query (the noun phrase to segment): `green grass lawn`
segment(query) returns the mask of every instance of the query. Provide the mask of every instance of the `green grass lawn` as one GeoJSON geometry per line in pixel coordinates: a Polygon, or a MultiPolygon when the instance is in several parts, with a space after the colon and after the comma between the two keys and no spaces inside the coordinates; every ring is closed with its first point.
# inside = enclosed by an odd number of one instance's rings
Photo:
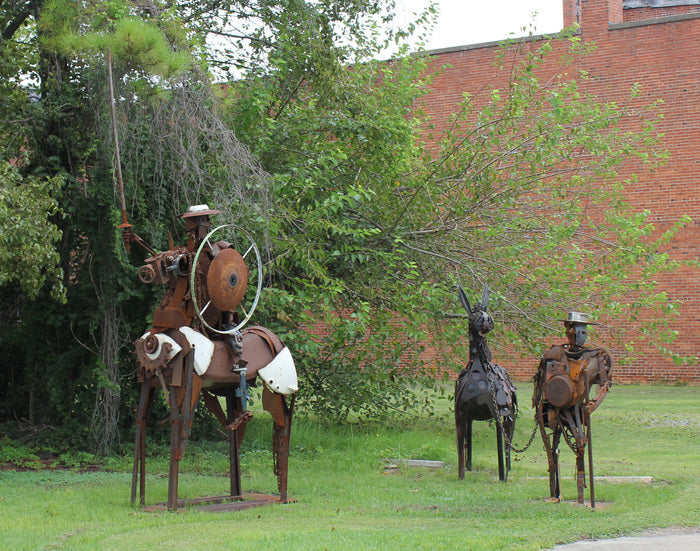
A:
{"type": "MultiPolygon", "coordinates": [[[[498,482],[494,427],[485,422],[475,423],[475,469],[461,482],[457,480],[455,434],[450,402],[437,400],[437,419],[336,426],[314,419],[296,417],[293,424],[289,482],[290,494],[297,503],[222,513],[195,511],[148,513],[130,505],[129,457],[109,461],[118,471],[79,472],[68,470],[0,471],[0,548],[5,549],[309,549],[398,549],[535,550],[588,537],[620,536],[651,528],[700,525],[700,389],[693,387],[617,385],[593,416],[593,441],[597,510],[568,503],[549,503],[545,453],[539,435],[527,453],[517,455],[507,484],[498,482]],[[448,463],[441,469],[402,468],[388,473],[385,468],[390,459],[431,459],[448,463]],[[653,476],[653,483],[604,481],[607,476],[653,476]]],[[[226,493],[226,444],[191,442],[181,467],[180,497],[194,497],[226,493]]],[[[246,490],[273,493],[276,489],[268,440],[271,433],[269,415],[258,411],[243,444],[243,485],[246,490]]],[[[167,500],[167,463],[162,455],[148,460],[147,503],[167,500]]],[[[533,427],[530,383],[518,383],[521,411],[516,430],[516,446],[524,445],[533,427]]],[[[562,449],[563,499],[576,499],[573,453],[562,449]]]]}

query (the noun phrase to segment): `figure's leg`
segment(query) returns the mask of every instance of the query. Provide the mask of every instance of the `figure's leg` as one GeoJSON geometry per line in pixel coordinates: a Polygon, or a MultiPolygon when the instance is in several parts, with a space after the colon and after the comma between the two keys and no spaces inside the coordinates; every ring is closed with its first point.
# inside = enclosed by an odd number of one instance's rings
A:
{"type": "Polygon", "coordinates": [[[181,426],[180,443],[178,451],[178,460],[182,459],[189,436],[194,415],[203,383],[203,379],[194,372],[194,353],[189,353],[186,365],[186,386],[177,390],[178,404],[181,409],[181,426]]]}
{"type": "MultiPolygon", "coordinates": [[[[240,464],[239,439],[239,428],[228,431],[229,435],[230,493],[231,496],[242,496],[240,464]]],[[[240,400],[236,395],[236,390],[233,386],[226,390],[225,399],[226,397],[227,419],[228,423],[233,423],[240,408],[240,400]]]]}
{"type": "Polygon", "coordinates": [[[559,501],[561,500],[560,479],[559,454],[559,446],[561,434],[561,429],[557,426],[552,433],[552,443],[550,467],[550,493],[551,497],[559,501]]]}
{"type": "Polygon", "coordinates": [[[577,481],[577,501],[580,505],[584,503],[584,489],[586,484],[585,479],[585,470],[584,449],[578,449],[576,453],[577,481]]]}
{"type": "Polygon", "coordinates": [[[502,425],[497,422],[496,425],[497,453],[498,455],[498,464],[499,480],[505,483],[507,474],[506,474],[504,461],[503,430],[502,425]]]}
{"type": "Polygon", "coordinates": [[[571,431],[575,444],[576,465],[577,475],[577,501],[580,505],[584,503],[584,490],[586,486],[585,457],[586,439],[583,426],[584,422],[582,409],[578,403],[573,408],[573,418],[569,418],[571,431]]]}
{"type": "Polygon", "coordinates": [[[139,486],[140,504],[142,507],[145,503],[145,447],[146,425],[151,395],[150,378],[146,378],[142,384],[140,396],[136,414],[136,432],[134,448],[134,459],[132,475],[132,481],[131,504],[134,505],[136,500],[137,485],[139,486]]]}
{"type": "Polygon", "coordinates": [[[548,467],[550,491],[550,497],[554,499],[560,499],[558,452],[558,446],[561,433],[558,425],[558,421],[554,419],[548,419],[548,411],[545,411],[541,402],[536,405],[536,420],[546,451],[548,463],[548,467]],[[547,427],[552,428],[551,424],[555,425],[550,436],[547,432],[547,427]]]}

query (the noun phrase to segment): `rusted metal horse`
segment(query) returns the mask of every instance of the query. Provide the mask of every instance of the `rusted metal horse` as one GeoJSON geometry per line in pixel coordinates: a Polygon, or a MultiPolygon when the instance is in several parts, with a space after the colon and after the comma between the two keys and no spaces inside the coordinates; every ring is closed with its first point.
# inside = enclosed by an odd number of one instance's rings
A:
{"type": "Polygon", "coordinates": [[[477,304],[472,308],[461,286],[458,290],[459,297],[469,316],[469,363],[460,373],[455,389],[455,417],[457,437],[459,479],[463,481],[465,473],[465,447],[466,449],[466,470],[472,471],[472,421],[496,419],[499,479],[505,482],[510,468],[510,444],[512,440],[517,412],[517,403],[516,388],[511,382],[507,370],[493,363],[491,351],[487,343],[486,334],[494,328],[494,321],[487,312],[489,289],[485,287],[482,302],[477,304]]]}
{"type": "Polygon", "coordinates": [[[576,457],[578,503],[583,504],[586,483],[584,453],[588,449],[591,507],[595,507],[594,482],[593,475],[590,416],[607,395],[612,381],[612,359],[610,353],[603,348],[593,348],[583,347],[587,337],[587,326],[591,324],[586,313],[570,312],[564,321],[568,344],[551,346],[542,357],[534,381],[533,405],[537,422],[547,452],[551,499],[561,501],[559,461],[559,443],[562,435],[576,457]],[[598,390],[593,398],[588,397],[594,385],[598,390]]]}
{"type": "MultiPolygon", "coordinates": [[[[170,242],[170,250],[157,254],[147,247],[152,254],[138,272],[143,282],[167,284],[165,296],[153,316],[153,327],[135,342],[141,391],[136,416],[136,432],[131,501],[135,503],[138,486],[141,506],[145,504],[146,425],[156,388],[161,388],[168,406],[171,431],[169,477],[167,509],[173,510],[187,503],[178,499],[178,466],[183,456],[200,393],[207,407],[228,431],[230,458],[230,495],[193,501],[200,504],[231,502],[230,508],[242,508],[273,501],[286,502],[290,433],[297,379],[293,360],[289,351],[274,333],[260,326],[243,328],[256,306],[262,285],[261,262],[255,243],[248,237],[249,244],[243,255],[229,242],[213,239],[217,234],[233,227],[226,225],[212,230],[208,215],[218,213],[203,205],[192,207],[183,215],[189,234],[186,247],[175,247],[170,242]],[[260,496],[257,501],[242,501],[239,448],[247,422],[253,418],[247,408],[248,388],[258,377],[264,382],[262,400],[264,409],[271,413],[273,422],[274,471],[278,479],[279,496],[260,496]],[[257,270],[257,292],[248,313],[242,307],[250,273],[245,257],[254,257],[252,270],[257,270]],[[226,412],[220,403],[219,398],[225,399],[226,412]],[[245,315],[242,320],[237,311],[240,307],[245,315]]],[[[142,240],[127,228],[124,239],[142,244],[142,240]]]]}

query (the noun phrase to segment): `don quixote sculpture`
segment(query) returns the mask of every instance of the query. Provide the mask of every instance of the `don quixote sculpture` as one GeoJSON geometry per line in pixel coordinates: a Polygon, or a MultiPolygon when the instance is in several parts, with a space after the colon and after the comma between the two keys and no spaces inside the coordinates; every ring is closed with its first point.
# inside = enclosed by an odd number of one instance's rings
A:
{"type": "Polygon", "coordinates": [[[585,347],[590,322],[587,314],[572,311],[564,321],[568,343],[551,347],[542,357],[534,381],[533,405],[537,424],[544,442],[548,460],[550,495],[552,500],[561,501],[559,457],[559,445],[562,435],[576,457],[577,500],[580,505],[584,503],[584,489],[586,485],[584,453],[587,447],[590,479],[590,505],[595,507],[591,438],[591,415],[604,399],[611,385],[612,361],[610,353],[603,348],[593,348],[585,347]],[[591,398],[590,394],[593,386],[597,387],[595,396],[591,398]]]}
{"type": "Polygon", "coordinates": [[[256,244],[245,231],[232,225],[224,225],[211,229],[210,216],[219,213],[205,205],[192,206],[182,215],[188,234],[186,246],[175,246],[170,238],[169,250],[157,253],[132,231],[130,224],[122,224],[125,241],[141,244],[151,255],[138,272],[142,282],[166,285],[164,298],[153,314],[153,325],[135,344],[141,390],[136,415],[136,431],[131,501],[135,503],[138,486],[141,506],[145,504],[146,425],[156,389],[161,388],[168,407],[171,431],[169,478],[167,508],[173,510],[190,503],[178,499],[178,467],[184,453],[200,393],[206,406],[229,433],[230,469],[230,494],[193,501],[199,504],[226,503],[232,509],[272,502],[286,502],[290,433],[297,378],[292,355],[277,336],[268,329],[258,326],[244,327],[251,318],[262,290],[262,263],[256,244]],[[255,384],[258,377],[263,381],[262,406],[272,415],[274,470],[278,480],[279,496],[263,496],[242,500],[239,447],[252,414],[247,410],[248,386],[255,384]],[[222,239],[227,233],[246,243],[242,248],[222,239]],[[246,297],[251,273],[255,290],[254,298],[246,297]],[[219,402],[224,399],[225,411],[219,402]]]}
{"type": "Polygon", "coordinates": [[[487,312],[489,289],[485,286],[482,302],[477,304],[472,308],[464,291],[460,286],[458,293],[461,302],[468,314],[469,326],[469,362],[459,375],[455,388],[455,417],[457,437],[459,479],[463,481],[465,474],[465,448],[466,450],[466,470],[472,471],[472,421],[496,419],[499,480],[506,482],[510,467],[510,451],[517,414],[517,403],[516,388],[512,383],[506,370],[492,362],[492,354],[487,342],[486,336],[494,327],[493,319],[487,312]]]}

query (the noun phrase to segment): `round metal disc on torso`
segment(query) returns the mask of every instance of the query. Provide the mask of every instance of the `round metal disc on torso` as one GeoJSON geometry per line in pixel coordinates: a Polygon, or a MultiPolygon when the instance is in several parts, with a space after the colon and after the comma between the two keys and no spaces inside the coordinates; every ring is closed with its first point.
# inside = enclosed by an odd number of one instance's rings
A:
{"type": "Polygon", "coordinates": [[[212,261],[207,276],[207,287],[210,299],[216,308],[222,311],[234,311],[242,301],[247,287],[248,269],[242,256],[239,252],[230,247],[219,252],[212,261]]]}

